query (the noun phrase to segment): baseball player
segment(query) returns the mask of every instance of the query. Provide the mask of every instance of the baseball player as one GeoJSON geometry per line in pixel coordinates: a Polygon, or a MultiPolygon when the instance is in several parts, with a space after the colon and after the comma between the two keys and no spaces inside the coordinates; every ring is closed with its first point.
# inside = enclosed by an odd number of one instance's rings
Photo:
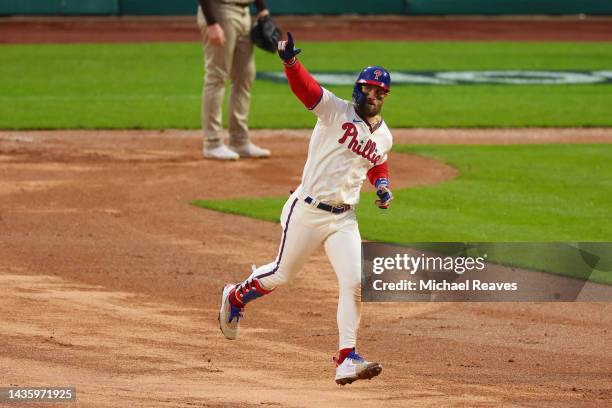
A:
{"type": "Polygon", "coordinates": [[[392,146],[392,136],[380,113],[390,89],[390,74],[380,66],[368,67],[361,71],[355,83],[352,102],[342,100],[316,82],[295,56],[302,50],[295,48],[292,35],[288,32],[288,40],[278,42],[278,53],[284,64],[284,70],[291,89],[302,103],[318,117],[310,140],[307,159],[300,184],[285,203],[281,216],[282,237],[278,254],[274,262],[259,267],[244,281],[238,284],[228,284],[223,288],[219,320],[222,333],[229,339],[236,339],[244,307],[252,300],[268,294],[281,285],[293,280],[314,250],[323,244],[339,282],[339,297],[337,315],[339,334],[339,351],[334,359],[336,363],[335,381],[342,386],[359,379],[369,379],[381,373],[382,367],[379,363],[365,361],[355,350],[357,333],[361,312],[361,238],[356,219],[355,210],[362,184],[366,178],[376,186],[378,199],[375,203],[382,209],[388,208],[393,197],[389,187],[387,155],[392,146]]]}

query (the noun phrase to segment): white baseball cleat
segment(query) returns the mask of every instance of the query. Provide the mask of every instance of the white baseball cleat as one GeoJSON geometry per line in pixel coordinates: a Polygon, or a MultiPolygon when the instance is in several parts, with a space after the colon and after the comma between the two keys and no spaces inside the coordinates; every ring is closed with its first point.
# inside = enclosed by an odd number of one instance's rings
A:
{"type": "Polygon", "coordinates": [[[271,154],[270,150],[259,147],[251,142],[247,142],[247,143],[237,146],[230,145],[230,149],[237,154],[242,158],[268,158],[271,154]]]}
{"type": "Polygon", "coordinates": [[[208,149],[204,148],[203,153],[204,158],[210,159],[221,160],[237,160],[241,157],[238,154],[231,150],[225,145],[221,145],[215,148],[208,149]]]}
{"type": "Polygon", "coordinates": [[[231,284],[227,284],[222,291],[222,298],[220,311],[218,321],[219,319],[220,328],[224,336],[228,339],[233,340],[238,337],[240,320],[242,317],[242,309],[233,306],[229,300],[229,295],[236,285],[231,284]]]}
{"type": "Polygon", "coordinates": [[[354,348],[346,357],[343,362],[336,367],[336,373],[335,380],[337,384],[342,385],[350,384],[357,380],[368,379],[368,380],[380,374],[382,370],[382,364],[367,361],[357,354],[354,348]]]}

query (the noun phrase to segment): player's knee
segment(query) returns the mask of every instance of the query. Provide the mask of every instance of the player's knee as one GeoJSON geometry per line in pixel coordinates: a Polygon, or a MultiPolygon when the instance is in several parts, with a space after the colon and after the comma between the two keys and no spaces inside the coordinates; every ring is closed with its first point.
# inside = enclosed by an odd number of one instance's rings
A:
{"type": "Polygon", "coordinates": [[[276,288],[276,287],[284,285],[290,282],[291,279],[285,274],[280,270],[277,270],[274,274],[267,276],[265,282],[266,286],[270,286],[276,288]]]}
{"type": "Polygon", "coordinates": [[[340,299],[353,299],[358,302],[362,301],[361,300],[361,283],[346,285],[340,285],[339,290],[339,295],[340,299]]]}
{"type": "Polygon", "coordinates": [[[280,285],[288,284],[294,281],[298,273],[301,268],[297,266],[292,263],[281,263],[274,275],[275,275],[280,285]]]}
{"type": "Polygon", "coordinates": [[[361,288],[361,276],[358,274],[350,276],[344,278],[344,279],[340,280],[339,285],[341,290],[346,290],[352,292],[359,292],[360,294],[361,288]]]}

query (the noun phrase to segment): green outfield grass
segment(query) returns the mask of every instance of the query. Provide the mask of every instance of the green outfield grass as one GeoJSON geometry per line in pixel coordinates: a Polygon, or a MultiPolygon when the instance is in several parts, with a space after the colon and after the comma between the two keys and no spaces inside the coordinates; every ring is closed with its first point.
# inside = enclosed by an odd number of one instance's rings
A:
{"type": "MultiPolygon", "coordinates": [[[[363,239],[398,243],[413,242],[551,242],[612,241],[612,224],[609,219],[612,209],[612,145],[517,145],[513,146],[396,146],[395,151],[415,153],[443,161],[459,169],[460,175],[456,179],[436,185],[394,191],[395,199],[390,211],[381,211],[373,205],[374,193],[362,194],[362,201],[358,209],[358,216],[363,239]]],[[[198,200],[193,203],[201,207],[277,222],[286,197],[265,199],[198,200]]],[[[612,283],[611,272],[596,272],[591,278],[596,281],[612,283]]],[[[534,265],[527,257],[521,266],[534,265]]]]}
{"type": "MultiPolygon", "coordinates": [[[[0,45],[0,129],[80,128],[199,128],[200,96],[202,81],[202,50],[198,43],[154,43],[150,44],[66,45],[0,45]]],[[[532,86],[404,86],[395,86],[385,108],[385,117],[392,127],[512,127],[535,126],[612,126],[611,103],[612,85],[532,86]]],[[[310,70],[357,71],[368,64],[381,64],[393,70],[564,69],[579,70],[612,70],[612,44],[602,43],[426,42],[364,42],[332,43],[300,42],[302,52],[301,59],[310,70]]],[[[254,86],[250,123],[253,128],[300,128],[313,126],[314,117],[305,110],[285,85],[259,81],[254,86]]],[[[277,56],[256,50],[256,60],[259,71],[281,71],[281,66],[277,56]]],[[[350,98],[351,87],[329,87],[343,98],[350,98]]]]}

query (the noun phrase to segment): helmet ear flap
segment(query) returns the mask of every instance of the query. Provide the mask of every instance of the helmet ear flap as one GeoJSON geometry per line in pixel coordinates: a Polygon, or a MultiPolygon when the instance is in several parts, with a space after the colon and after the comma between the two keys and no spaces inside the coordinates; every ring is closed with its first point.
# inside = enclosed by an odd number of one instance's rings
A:
{"type": "Polygon", "coordinates": [[[356,105],[361,105],[365,102],[366,96],[362,91],[361,88],[361,84],[357,83],[355,83],[352,97],[356,105]]]}

